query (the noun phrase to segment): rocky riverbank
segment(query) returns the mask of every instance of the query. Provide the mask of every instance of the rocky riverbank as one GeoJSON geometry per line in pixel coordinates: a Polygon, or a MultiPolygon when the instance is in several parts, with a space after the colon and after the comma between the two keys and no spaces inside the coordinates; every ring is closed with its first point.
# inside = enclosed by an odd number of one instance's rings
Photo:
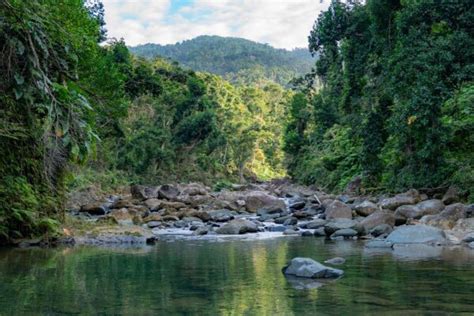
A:
{"type": "Polygon", "coordinates": [[[135,185],[127,192],[102,198],[88,192],[77,192],[72,195],[68,206],[68,224],[64,229],[68,242],[80,244],[134,244],[151,243],[171,235],[198,238],[210,238],[232,236],[264,237],[291,236],[317,237],[335,239],[370,239],[366,247],[389,248],[396,244],[419,243],[435,245],[463,245],[474,248],[474,205],[461,204],[454,188],[445,192],[412,190],[393,196],[332,195],[318,190],[281,181],[259,184],[235,185],[231,188],[217,192],[199,183],[164,185],[153,187],[135,185]]]}

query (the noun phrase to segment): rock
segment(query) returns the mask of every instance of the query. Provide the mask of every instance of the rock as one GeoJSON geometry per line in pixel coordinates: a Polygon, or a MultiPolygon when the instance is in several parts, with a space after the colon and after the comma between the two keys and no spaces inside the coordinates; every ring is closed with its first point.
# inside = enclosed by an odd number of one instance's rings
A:
{"type": "Polygon", "coordinates": [[[352,193],[359,193],[362,185],[362,178],[361,176],[357,176],[351,180],[347,185],[345,189],[345,192],[352,193]]]}
{"type": "Polygon", "coordinates": [[[447,205],[459,202],[459,189],[454,186],[450,186],[447,191],[444,195],[442,199],[442,202],[447,205]]]}
{"type": "Polygon", "coordinates": [[[196,217],[200,219],[205,222],[211,220],[211,216],[206,212],[200,211],[193,211],[188,213],[189,216],[196,217]]]}
{"type": "Polygon", "coordinates": [[[216,228],[216,233],[221,234],[227,234],[232,235],[250,233],[259,231],[258,230],[258,228],[256,224],[248,220],[242,219],[234,219],[227,223],[217,229],[216,228]]]}
{"type": "Polygon", "coordinates": [[[273,219],[280,217],[280,213],[276,213],[278,214],[265,214],[259,217],[258,220],[261,222],[269,221],[273,221],[273,219]]]}
{"type": "Polygon", "coordinates": [[[269,226],[265,228],[270,232],[284,232],[287,228],[284,226],[269,226]]]}
{"type": "Polygon", "coordinates": [[[344,264],[347,261],[344,258],[340,257],[337,257],[329,259],[325,261],[324,262],[324,263],[336,265],[344,264]]]}
{"type": "Polygon", "coordinates": [[[170,185],[165,184],[165,185],[160,186],[158,192],[158,197],[164,199],[171,201],[175,200],[179,194],[180,193],[177,187],[170,185]]]}
{"type": "Polygon", "coordinates": [[[285,215],[287,216],[282,216],[275,219],[274,222],[277,224],[282,224],[287,220],[293,217],[291,216],[293,215],[285,215]]]}
{"type": "Polygon", "coordinates": [[[283,224],[285,226],[289,226],[296,225],[297,223],[297,219],[295,217],[291,217],[286,220],[285,221],[283,224]]]}
{"type": "Polygon", "coordinates": [[[428,215],[423,217],[420,222],[424,224],[434,226],[445,230],[452,229],[456,224],[458,220],[466,217],[466,206],[460,203],[455,203],[457,204],[452,204],[447,206],[442,212],[436,215],[428,215]]]}
{"type": "Polygon", "coordinates": [[[367,242],[365,246],[367,248],[391,248],[393,247],[393,243],[385,241],[386,240],[372,240],[368,242],[367,242]]]}
{"type": "Polygon", "coordinates": [[[322,227],[327,224],[327,220],[321,219],[315,219],[305,224],[305,228],[310,229],[316,229],[322,227]]]}
{"type": "Polygon", "coordinates": [[[348,219],[333,219],[335,220],[328,221],[328,222],[324,227],[325,235],[329,236],[333,234],[335,232],[342,229],[352,229],[356,231],[361,232],[361,227],[359,223],[357,221],[348,219]]]}
{"type": "Polygon", "coordinates": [[[158,198],[158,193],[159,187],[149,187],[141,185],[133,185],[130,187],[130,191],[134,199],[143,200],[154,198],[158,198]]]}
{"type": "Polygon", "coordinates": [[[310,231],[303,231],[301,235],[301,236],[306,237],[312,237],[315,235],[310,231]]]}
{"type": "Polygon", "coordinates": [[[391,226],[387,224],[381,224],[376,226],[370,230],[370,234],[375,237],[377,237],[383,235],[387,235],[393,231],[392,226],[391,226]]]}
{"type": "Polygon", "coordinates": [[[150,214],[144,218],[143,217],[143,222],[146,223],[150,222],[151,221],[160,221],[162,220],[161,215],[160,215],[156,213],[152,213],[150,214]]]}
{"type": "Polygon", "coordinates": [[[313,214],[314,215],[316,214],[310,211],[295,211],[293,214],[294,217],[298,219],[301,219],[312,218],[313,214]]]}
{"type": "Polygon", "coordinates": [[[95,202],[97,203],[93,203],[82,206],[80,210],[81,212],[85,212],[90,214],[93,215],[105,215],[108,210],[104,205],[103,203],[95,202]]]}
{"type": "Polygon", "coordinates": [[[418,217],[420,213],[420,211],[416,205],[403,205],[399,207],[398,207],[395,212],[395,217],[397,218],[404,219],[404,223],[405,223],[407,219],[413,219],[418,217]]]}
{"type": "Polygon", "coordinates": [[[187,205],[181,202],[163,201],[162,200],[161,207],[169,211],[174,211],[187,208],[187,205]]]}
{"type": "Polygon", "coordinates": [[[146,223],[149,228],[153,228],[161,226],[162,222],[161,224],[161,221],[150,221],[146,223]]]}
{"type": "Polygon", "coordinates": [[[299,235],[299,232],[291,228],[286,229],[283,233],[285,235],[299,235]]]}
{"type": "Polygon", "coordinates": [[[334,232],[330,237],[333,238],[342,237],[346,238],[350,238],[358,235],[358,232],[353,229],[347,228],[343,229],[341,229],[334,232]]]}
{"type": "Polygon", "coordinates": [[[233,219],[238,214],[234,211],[224,210],[215,210],[213,211],[209,211],[208,214],[210,217],[212,221],[219,222],[226,222],[233,219]]]}
{"type": "Polygon", "coordinates": [[[166,215],[162,217],[162,220],[165,221],[177,221],[180,219],[176,216],[170,215],[166,215]]]}
{"type": "Polygon", "coordinates": [[[423,225],[406,225],[397,227],[392,233],[387,236],[386,241],[395,244],[427,243],[432,244],[446,244],[446,240],[445,233],[441,230],[437,228],[429,226],[423,225]]]}
{"type": "Polygon", "coordinates": [[[378,210],[378,206],[374,203],[366,200],[359,204],[354,207],[354,208],[357,213],[358,214],[362,216],[368,216],[378,210]]]}
{"type": "Polygon", "coordinates": [[[123,209],[116,209],[112,211],[107,215],[114,218],[115,218],[118,224],[125,225],[133,225],[133,215],[125,208],[121,208],[123,209]]]}
{"type": "Polygon", "coordinates": [[[425,215],[434,215],[440,213],[445,207],[445,206],[441,200],[433,199],[429,200],[428,200],[418,203],[416,206],[418,209],[420,213],[414,218],[420,218],[425,215]]]}
{"type": "Polygon", "coordinates": [[[299,200],[294,202],[289,205],[289,208],[295,210],[300,210],[304,208],[306,204],[307,203],[303,200],[299,200]]]}
{"type": "Polygon", "coordinates": [[[392,228],[395,224],[395,217],[393,212],[386,210],[378,210],[365,218],[360,222],[361,226],[365,229],[365,232],[369,232],[371,229],[382,224],[386,224],[392,226],[392,228]]]}
{"type": "Polygon", "coordinates": [[[203,185],[199,183],[191,183],[184,185],[180,185],[178,191],[182,191],[179,193],[182,195],[194,196],[201,195],[206,195],[209,193],[209,189],[203,185]]]}
{"type": "Polygon", "coordinates": [[[384,209],[387,209],[394,210],[400,206],[403,205],[411,204],[415,204],[419,202],[420,201],[420,197],[419,192],[413,189],[401,194],[399,194],[391,198],[388,198],[384,199],[380,202],[380,206],[384,209]]]}
{"type": "Polygon", "coordinates": [[[290,263],[282,270],[285,275],[293,275],[298,277],[313,278],[336,278],[342,276],[344,272],[341,270],[332,268],[325,266],[320,263],[309,258],[304,258],[298,257],[292,259],[290,263]]]}
{"type": "Polygon", "coordinates": [[[462,241],[468,243],[474,242],[474,232],[472,232],[467,234],[463,237],[462,241]]]}
{"type": "Polygon", "coordinates": [[[152,212],[157,211],[161,208],[162,202],[161,200],[153,198],[154,199],[148,199],[144,201],[145,206],[152,212]]]}
{"type": "Polygon", "coordinates": [[[316,237],[325,237],[326,235],[324,228],[325,227],[321,227],[317,229],[316,228],[313,234],[316,237]]]}
{"type": "Polygon", "coordinates": [[[125,199],[117,199],[119,200],[114,201],[111,206],[110,208],[114,209],[129,208],[136,206],[129,200],[125,199]]]}
{"type": "Polygon", "coordinates": [[[474,242],[470,242],[468,245],[469,248],[474,249],[474,242]]]}
{"type": "Polygon", "coordinates": [[[193,232],[193,235],[195,235],[199,236],[208,234],[209,230],[207,227],[203,226],[199,227],[193,232]]]}
{"type": "Polygon", "coordinates": [[[341,201],[335,200],[333,202],[328,205],[325,212],[326,216],[326,219],[344,218],[348,219],[352,219],[352,212],[351,208],[341,201]]]}
{"type": "Polygon", "coordinates": [[[463,232],[470,231],[474,231],[474,218],[465,218],[457,221],[455,227],[454,225],[453,230],[458,231],[465,231],[463,232]]]}
{"type": "Polygon", "coordinates": [[[260,191],[254,191],[248,193],[245,197],[245,206],[247,211],[253,213],[260,209],[265,209],[271,211],[286,211],[286,205],[283,200],[260,191]]]}

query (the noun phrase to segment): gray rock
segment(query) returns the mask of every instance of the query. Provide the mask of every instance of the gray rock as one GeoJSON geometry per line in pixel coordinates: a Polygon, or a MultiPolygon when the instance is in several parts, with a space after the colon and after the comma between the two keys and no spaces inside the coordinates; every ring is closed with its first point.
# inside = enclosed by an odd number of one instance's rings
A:
{"type": "Polygon", "coordinates": [[[472,232],[467,234],[463,237],[462,241],[467,242],[465,243],[469,243],[474,242],[474,232],[472,232]]]}
{"type": "Polygon", "coordinates": [[[261,215],[258,219],[260,222],[271,221],[272,221],[277,218],[281,216],[280,213],[275,213],[277,214],[265,214],[261,215]]]}
{"type": "Polygon", "coordinates": [[[147,224],[148,227],[151,228],[159,227],[161,224],[161,222],[157,221],[149,221],[147,224]]]}
{"type": "Polygon", "coordinates": [[[325,234],[329,236],[333,234],[335,232],[342,229],[352,229],[356,231],[361,232],[361,227],[359,223],[357,221],[348,219],[333,219],[335,220],[328,221],[324,227],[325,234]]]}
{"type": "Polygon", "coordinates": [[[391,226],[387,224],[380,224],[370,230],[370,234],[375,237],[381,236],[382,235],[386,235],[392,232],[393,231],[392,226],[391,226]]]}
{"type": "Polygon", "coordinates": [[[133,198],[135,199],[144,200],[148,199],[157,198],[158,197],[158,193],[159,187],[149,187],[141,185],[132,185],[130,188],[131,193],[133,198]]]}
{"type": "Polygon", "coordinates": [[[437,228],[429,226],[423,225],[406,225],[397,227],[392,233],[391,232],[385,240],[394,244],[408,244],[417,243],[440,244],[446,244],[446,239],[445,235],[443,231],[437,228]]]}
{"type": "Polygon", "coordinates": [[[310,229],[316,229],[322,227],[327,224],[327,220],[321,219],[316,219],[314,220],[309,222],[305,224],[305,228],[310,229]]]}
{"type": "Polygon", "coordinates": [[[340,237],[348,238],[353,237],[358,235],[358,232],[353,229],[349,228],[344,228],[346,229],[342,229],[338,230],[331,235],[331,238],[335,238],[340,237]]]}
{"type": "Polygon", "coordinates": [[[325,266],[318,262],[314,260],[309,258],[305,258],[297,257],[298,258],[293,258],[287,266],[283,268],[283,273],[286,275],[293,275],[298,277],[311,278],[336,278],[342,276],[344,272],[341,270],[325,266]]]}
{"type": "Polygon", "coordinates": [[[270,232],[284,232],[287,228],[284,226],[269,226],[265,228],[270,232]]]}
{"type": "Polygon", "coordinates": [[[459,202],[459,191],[456,187],[452,186],[450,186],[446,193],[444,195],[442,199],[442,202],[447,205],[459,202]]]}
{"type": "Polygon", "coordinates": [[[469,248],[474,249],[474,242],[470,242],[468,245],[469,248]]]}
{"type": "Polygon", "coordinates": [[[341,218],[352,219],[352,212],[351,208],[341,201],[335,200],[333,202],[328,205],[325,212],[326,216],[326,219],[332,219],[341,218]]]}
{"type": "Polygon", "coordinates": [[[204,235],[208,234],[209,230],[207,227],[203,226],[199,227],[193,232],[193,235],[198,235],[196,236],[204,235]]]}
{"type": "Polygon", "coordinates": [[[167,185],[165,184],[160,187],[158,191],[158,196],[163,199],[171,200],[175,200],[179,194],[180,193],[177,187],[171,185],[167,185]]]}
{"type": "Polygon", "coordinates": [[[283,216],[275,219],[274,222],[277,224],[281,224],[285,223],[285,221],[293,217],[291,216],[293,215],[285,215],[287,216],[283,216]]]}
{"type": "Polygon", "coordinates": [[[354,208],[357,213],[358,214],[362,216],[368,216],[378,210],[378,206],[374,203],[366,200],[359,204],[354,207],[354,208]]]}
{"type": "Polygon", "coordinates": [[[258,228],[256,224],[248,220],[242,219],[234,219],[215,230],[217,234],[227,234],[232,235],[249,233],[258,231],[258,228]]]}
{"type": "Polygon", "coordinates": [[[225,222],[234,219],[234,218],[237,214],[237,212],[223,209],[224,210],[215,210],[207,212],[210,217],[211,220],[217,222],[225,222]]]}
{"type": "Polygon", "coordinates": [[[293,229],[289,228],[287,229],[282,233],[285,235],[299,235],[299,232],[293,229]]]}
{"type": "Polygon", "coordinates": [[[391,248],[393,247],[393,243],[385,241],[386,240],[372,240],[368,242],[367,242],[365,246],[367,248],[391,248]]]}
{"type": "Polygon", "coordinates": [[[437,227],[443,229],[448,230],[453,228],[459,219],[463,219],[467,216],[466,207],[462,203],[452,204],[447,206],[442,212],[436,215],[427,215],[423,217],[420,221],[421,223],[437,227]]]}
{"type": "Polygon", "coordinates": [[[324,263],[336,265],[344,264],[347,261],[344,258],[340,257],[337,257],[329,259],[325,261],[324,262],[324,263]]]}
{"type": "Polygon", "coordinates": [[[399,194],[391,198],[387,198],[382,200],[379,204],[383,209],[387,209],[394,210],[400,206],[403,205],[411,204],[415,204],[419,202],[421,200],[418,191],[414,190],[410,190],[404,193],[400,194],[399,194]]]}
{"type": "Polygon", "coordinates": [[[304,208],[306,204],[307,203],[303,200],[299,200],[294,202],[289,205],[289,208],[295,210],[300,210],[304,208]]]}
{"type": "Polygon", "coordinates": [[[264,209],[268,210],[270,212],[274,211],[277,212],[286,211],[286,205],[283,200],[260,191],[253,191],[248,193],[245,197],[245,204],[246,210],[250,212],[256,212],[257,210],[264,209]]]}
{"type": "Polygon", "coordinates": [[[286,220],[285,221],[283,224],[285,226],[292,226],[297,224],[297,219],[295,217],[291,217],[286,220]]]}
{"type": "Polygon", "coordinates": [[[316,237],[325,237],[326,235],[324,227],[321,227],[317,229],[316,228],[313,234],[316,237]]]}
{"type": "Polygon", "coordinates": [[[396,225],[395,224],[395,216],[393,212],[386,210],[378,210],[365,218],[360,223],[365,230],[365,232],[368,232],[373,228],[380,225],[385,224],[392,226],[396,225]]]}
{"type": "Polygon", "coordinates": [[[310,231],[303,231],[301,235],[304,237],[312,237],[315,235],[310,231]]]}
{"type": "Polygon", "coordinates": [[[420,213],[419,213],[417,218],[420,218],[425,215],[432,215],[440,213],[445,207],[444,203],[440,200],[436,199],[430,199],[432,200],[427,200],[419,203],[416,205],[420,213]]]}

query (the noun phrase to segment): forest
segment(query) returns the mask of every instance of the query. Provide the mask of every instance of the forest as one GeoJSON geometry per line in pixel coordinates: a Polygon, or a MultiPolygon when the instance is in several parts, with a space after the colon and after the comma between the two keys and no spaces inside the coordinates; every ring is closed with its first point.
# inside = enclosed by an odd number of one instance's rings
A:
{"type": "Polygon", "coordinates": [[[108,39],[103,6],[99,1],[0,0],[0,105],[0,243],[16,238],[56,233],[64,218],[64,206],[66,193],[94,184],[105,192],[121,185],[171,182],[202,181],[218,190],[233,183],[262,181],[289,176],[293,181],[317,186],[333,192],[342,192],[354,179],[360,179],[362,192],[399,192],[410,188],[458,186],[467,200],[474,200],[474,11],[472,1],[457,2],[369,0],[365,3],[332,1],[331,6],[317,17],[309,36],[309,52],[318,59],[311,68],[309,57],[294,57],[301,52],[283,52],[245,42],[238,49],[231,46],[218,52],[219,64],[214,66],[198,55],[212,38],[205,37],[179,44],[191,53],[187,57],[172,47],[150,50],[145,46],[129,49],[122,39],[108,39]],[[258,63],[234,57],[252,49],[258,63]],[[229,57],[236,63],[226,63],[229,57]]]}

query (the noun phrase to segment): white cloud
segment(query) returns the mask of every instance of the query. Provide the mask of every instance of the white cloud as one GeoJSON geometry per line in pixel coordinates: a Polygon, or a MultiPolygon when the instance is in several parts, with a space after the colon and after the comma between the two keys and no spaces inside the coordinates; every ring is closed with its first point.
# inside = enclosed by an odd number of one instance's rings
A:
{"type": "Polygon", "coordinates": [[[295,47],[307,47],[307,37],[317,15],[329,5],[329,0],[195,0],[177,9],[173,7],[173,0],[103,0],[105,8],[105,15],[109,37],[124,38],[128,45],[134,45],[148,43],[171,44],[201,35],[215,35],[241,37],[260,42],[267,43],[275,47],[291,49],[295,47]]]}

